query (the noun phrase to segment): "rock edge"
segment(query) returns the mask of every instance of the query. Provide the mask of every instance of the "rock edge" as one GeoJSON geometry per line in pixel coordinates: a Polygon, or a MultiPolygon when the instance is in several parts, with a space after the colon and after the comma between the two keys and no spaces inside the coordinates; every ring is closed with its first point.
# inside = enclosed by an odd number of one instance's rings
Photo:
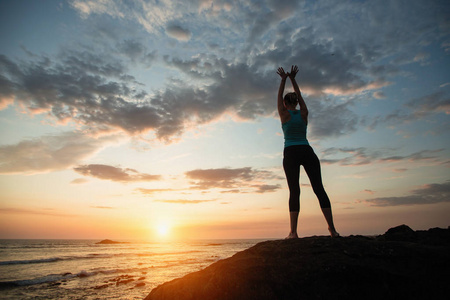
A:
{"type": "Polygon", "coordinates": [[[405,225],[389,229],[385,234],[376,237],[354,236],[334,238],[318,236],[289,240],[278,240],[261,242],[246,250],[237,253],[231,257],[217,262],[202,270],[165,283],[152,290],[145,300],[184,299],[224,299],[362,299],[446,299],[450,292],[449,280],[450,256],[450,229],[433,228],[427,231],[414,231],[405,225]]]}

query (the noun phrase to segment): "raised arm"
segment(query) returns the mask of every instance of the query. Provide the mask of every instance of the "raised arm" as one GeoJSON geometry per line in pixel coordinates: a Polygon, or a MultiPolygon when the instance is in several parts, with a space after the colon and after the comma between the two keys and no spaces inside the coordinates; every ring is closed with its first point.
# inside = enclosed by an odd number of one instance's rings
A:
{"type": "Polygon", "coordinates": [[[308,110],[305,102],[302,96],[298,85],[295,79],[295,77],[298,72],[298,68],[296,65],[291,67],[291,71],[288,75],[292,83],[294,90],[297,95],[300,108],[300,112],[302,117],[306,124],[307,124],[308,120],[308,110]]]}
{"type": "Polygon", "coordinates": [[[283,100],[283,96],[286,80],[289,75],[289,73],[285,73],[284,69],[282,67],[278,68],[277,74],[281,76],[281,80],[278,92],[278,96],[277,105],[279,114],[282,121],[283,122],[289,114],[287,109],[284,104],[283,100]]]}

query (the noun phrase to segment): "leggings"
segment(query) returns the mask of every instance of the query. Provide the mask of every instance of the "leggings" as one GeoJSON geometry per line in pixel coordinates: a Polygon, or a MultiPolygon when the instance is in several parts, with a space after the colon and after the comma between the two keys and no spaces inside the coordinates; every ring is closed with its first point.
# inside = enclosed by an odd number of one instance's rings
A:
{"type": "Polygon", "coordinates": [[[298,212],[300,209],[300,187],[299,183],[300,177],[300,166],[302,164],[310,180],[314,192],[318,198],[321,208],[331,208],[330,201],[323,186],[321,175],[320,163],[317,156],[309,145],[297,145],[293,146],[289,146],[284,149],[283,167],[285,172],[290,193],[289,200],[289,212],[298,212]]]}

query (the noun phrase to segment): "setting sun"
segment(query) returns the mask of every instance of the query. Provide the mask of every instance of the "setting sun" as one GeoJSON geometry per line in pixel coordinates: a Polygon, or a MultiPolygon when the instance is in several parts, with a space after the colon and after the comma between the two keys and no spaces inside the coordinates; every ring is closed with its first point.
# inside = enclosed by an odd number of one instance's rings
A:
{"type": "Polygon", "coordinates": [[[167,237],[169,235],[170,229],[169,225],[166,223],[159,223],[157,226],[157,232],[159,236],[163,237],[167,237]]]}

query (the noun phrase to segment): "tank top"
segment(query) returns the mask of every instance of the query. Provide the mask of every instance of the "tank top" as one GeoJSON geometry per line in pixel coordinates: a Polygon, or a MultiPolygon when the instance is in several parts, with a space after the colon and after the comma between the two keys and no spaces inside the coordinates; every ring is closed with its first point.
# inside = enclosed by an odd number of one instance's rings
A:
{"type": "Polygon", "coordinates": [[[284,148],[291,146],[296,145],[309,145],[309,143],[306,136],[307,132],[307,125],[302,118],[299,110],[288,110],[291,116],[289,121],[282,124],[282,128],[284,135],[284,148]]]}

